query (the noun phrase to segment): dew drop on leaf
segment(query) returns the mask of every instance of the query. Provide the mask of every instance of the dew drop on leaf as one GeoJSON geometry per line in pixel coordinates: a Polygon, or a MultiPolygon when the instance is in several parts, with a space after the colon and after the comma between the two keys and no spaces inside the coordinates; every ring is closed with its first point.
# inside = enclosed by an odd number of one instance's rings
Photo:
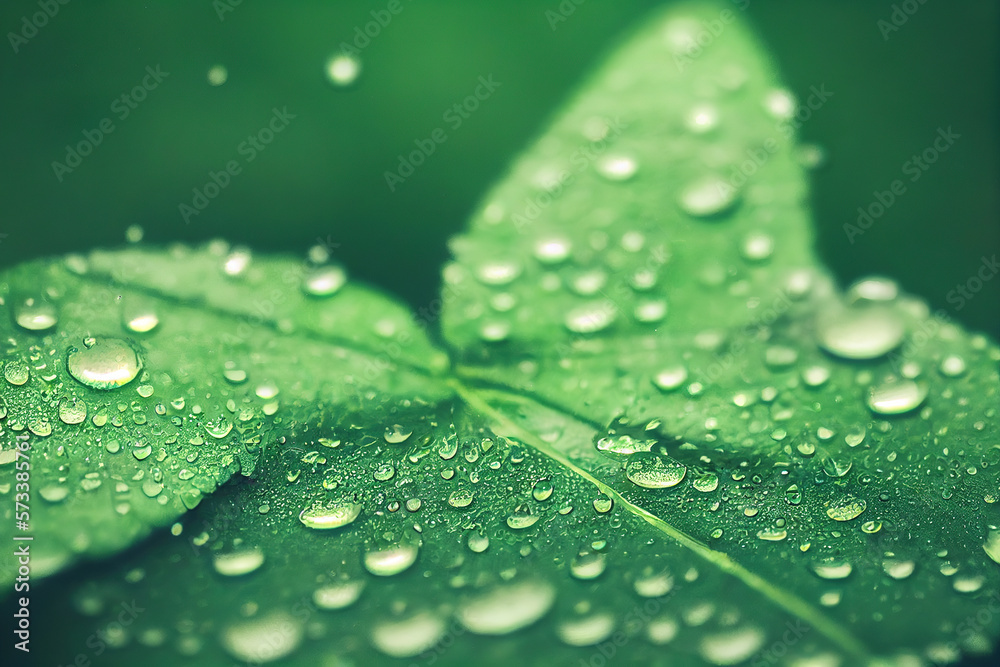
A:
{"type": "Polygon", "coordinates": [[[338,265],[324,265],[309,270],[305,276],[302,285],[302,289],[305,294],[316,297],[328,297],[337,293],[347,283],[347,275],[343,268],[338,265]]]}
{"type": "Polygon", "coordinates": [[[126,385],[137,377],[142,367],[141,357],[128,342],[119,338],[104,337],[96,339],[88,339],[82,348],[71,347],[67,354],[67,369],[71,376],[83,385],[100,390],[111,390],[126,385]]]}
{"type": "Polygon", "coordinates": [[[394,658],[408,658],[418,656],[435,646],[446,633],[446,622],[438,615],[425,610],[401,619],[382,620],[376,623],[372,631],[372,644],[383,653],[394,658]]]}
{"type": "Polygon", "coordinates": [[[361,580],[346,580],[320,586],[313,591],[312,599],[317,608],[328,610],[342,609],[352,605],[360,596],[365,586],[365,582],[361,580]]]}
{"type": "Polygon", "coordinates": [[[626,475],[630,481],[643,488],[658,489],[673,487],[681,482],[685,478],[687,467],[671,459],[666,459],[651,453],[638,453],[630,457],[626,467],[626,475]]]}
{"type": "Polygon", "coordinates": [[[867,403],[872,412],[881,415],[892,415],[901,414],[912,411],[922,404],[927,394],[927,388],[923,385],[908,379],[900,379],[896,380],[888,380],[869,389],[867,403]]]}
{"type": "Polygon", "coordinates": [[[27,297],[14,302],[12,309],[15,323],[24,330],[32,332],[42,332],[52,328],[58,323],[58,317],[55,305],[39,297],[27,297]]]}
{"type": "Polygon", "coordinates": [[[476,595],[464,601],[459,607],[457,616],[461,623],[471,632],[482,635],[505,635],[529,626],[541,619],[553,605],[556,596],[554,588],[547,582],[539,580],[507,584],[476,595]]]}
{"type": "Polygon", "coordinates": [[[360,504],[344,500],[332,500],[330,501],[317,501],[300,512],[299,519],[306,527],[317,530],[325,530],[343,527],[352,523],[358,516],[362,509],[360,504]]]}
{"type": "Polygon", "coordinates": [[[253,548],[224,553],[218,553],[213,556],[213,567],[220,575],[233,577],[248,574],[257,570],[263,565],[265,558],[263,551],[253,548]]]}
{"type": "Polygon", "coordinates": [[[363,558],[365,568],[372,574],[378,576],[391,576],[401,573],[410,567],[416,560],[419,552],[419,548],[416,542],[405,541],[388,547],[366,551],[363,558]]]}

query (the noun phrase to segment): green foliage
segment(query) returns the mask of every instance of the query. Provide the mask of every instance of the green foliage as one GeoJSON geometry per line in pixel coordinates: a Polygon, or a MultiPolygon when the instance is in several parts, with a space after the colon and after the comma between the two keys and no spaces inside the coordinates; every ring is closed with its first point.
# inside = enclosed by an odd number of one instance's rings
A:
{"type": "MultiPolygon", "coordinates": [[[[682,8],[656,17],[600,70],[483,203],[444,271],[440,345],[427,338],[428,322],[374,291],[348,283],[318,250],[308,262],[254,255],[218,242],[199,249],[128,249],[24,265],[2,275],[3,299],[14,317],[5,323],[3,453],[0,484],[14,494],[13,444],[24,434],[31,444],[31,534],[41,577],[84,557],[111,556],[160,527],[171,526],[113,560],[59,575],[32,595],[43,610],[71,601],[77,613],[65,627],[37,629],[42,656],[62,664],[99,653],[113,663],[373,664],[393,658],[448,664],[602,664],[609,656],[626,664],[918,664],[989,652],[1000,631],[1000,526],[996,419],[1000,349],[985,337],[967,334],[885,279],[865,280],[840,294],[813,255],[789,113],[793,108],[746,30],[716,9],[682,8]],[[81,350],[103,350],[104,376],[139,358],[141,367],[99,387],[81,350]],[[722,30],[695,50],[699,34],[714,20],[722,30]]],[[[13,503],[5,504],[2,531],[14,531],[13,503]]]]}

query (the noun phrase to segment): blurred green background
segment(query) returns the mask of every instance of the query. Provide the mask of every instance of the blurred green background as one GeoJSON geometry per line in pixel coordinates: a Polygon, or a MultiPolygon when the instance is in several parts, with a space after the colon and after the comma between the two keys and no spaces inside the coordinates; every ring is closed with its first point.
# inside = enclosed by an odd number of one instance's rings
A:
{"type": "MultiPolygon", "coordinates": [[[[354,275],[393,291],[418,307],[435,298],[447,237],[461,229],[474,204],[609,47],[659,1],[562,3],[575,11],[552,28],[545,11],[558,11],[560,2],[485,3],[401,0],[402,9],[363,50],[364,73],[355,88],[339,90],[324,79],[324,61],[388,4],[388,0],[283,3],[137,2],[67,3],[14,53],[10,33],[24,33],[23,19],[41,11],[36,2],[6,0],[0,9],[3,114],[0,192],[5,209],[0,224],[0,267],[47,254],[122,244],[126,227],[139,223],[152,243],[223,237],[258,250],[302,252],[319,238],[338,245],[334,254],[354,275]],[[297,117],[201,214],[185,225],[177,207],[238,153],[239,144],[268,123],[275,106],[297,117]],[[446,129],[449,138],[406,182],[390,193],[382,174],[438,126],[446,129]],[[491,75],[502,86],[455,131],[442,120],[442,113],[473,91],[480,75],[491,75]],[[60,183],[51,166],[106,117],[116,128],[60,183]],[[111,105],[158,65],[169,75],[123,120],[111,105]],[[228,68],[228,82],[211,87],[205,75],[217,63],[228,68]]],[[[981,258],[1000,252],[997,143],[998,5],[994,2],[902,2],[919,9],[885,39],[877,22],[892,19],[889,1],[722,2],[754,24],[794,92],[805,98],[811,86],[824,84],[834,95],[801,129],[802,138],[825,147],[829,162],[811,175],[819,251],[844,283],[871,272],[888,274],[965,324],[1000,337],[1000,279],[992,280],[958,312],[945,296],[980,270],[981,258]],[[850,244],[842,226],[902,174],[903,162],[932,144],[938,129],[950,127],[962,137],[863,235],[850,244]]]]}

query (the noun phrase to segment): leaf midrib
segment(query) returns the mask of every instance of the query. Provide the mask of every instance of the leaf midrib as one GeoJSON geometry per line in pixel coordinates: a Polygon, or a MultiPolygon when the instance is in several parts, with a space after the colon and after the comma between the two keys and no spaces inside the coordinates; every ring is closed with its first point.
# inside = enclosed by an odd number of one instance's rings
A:
{"type": "MultiPolygon", "coordinates": [[[[793,593],[777,587],[759,575],[747,569],[722,552],[714,550],[677,527],[628,500],[615,489],[575,464],[571,460],[530,431],[520,426],[498,410],[482,396],[483,389],[506,396],[515,401],[524,401],[525,397],[596,430],[601,426],[529,392],[529,397],[501,383],[484,383],[476,368],[453,364],[447,373],[440,373],[398,358],[393,363],[398,367],[430,379],[443,380],[465,404],[490,419],[497,434],[516,438],[593,485],[623,508],[719,570],[734,577],[772,602],[778,607],[804,621],[845,652],[868,663],[872,660],[869,651],[843,625],[825,615],[818,609],[793,593]],[[480,388],[469,385],[466,381],[476,382],[480,388]]],[[[334,336],[323,336],[309,329],[303,329],[291,334],[280,331],[272,319],[260,319],[254,325],[270,330],[277,336],[297,336],[315,343],[335,345],[369,356],[379,355],[383,350],[363,345],[357,341],[334,336]]],[[[194,302],[147,286],[122,283],[122,287],[186,308],[196,308],[220,317],[241,320],[241,315],[204,302],[194,302]]],[[[97,274],[88,274],[82,278],[97,284],[97,274]]],[[[447,354],[452,361],[455,355],[447,354]]]]}

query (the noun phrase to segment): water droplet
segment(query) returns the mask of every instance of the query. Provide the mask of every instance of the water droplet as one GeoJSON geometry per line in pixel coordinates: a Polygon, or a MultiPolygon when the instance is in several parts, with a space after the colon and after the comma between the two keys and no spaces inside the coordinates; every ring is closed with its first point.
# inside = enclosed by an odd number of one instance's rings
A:
{"type": "Polygon", "coordinates": [[[574,557],[570,564],[570,571],[573,577],[582,580],[591,580],[600,576],[606,570],[606,556],[598,552],[585,552],[574,557]]]}
{"type": "Polygon", "coordinates": [[[206,76],[207,81],[211,86],[216,87],[223,85],[228,79],[228,70],[224,65],[216,64],[209,69],[206,76]]]}
{"type": "Polygon", "coordinates": [[[687,185],[680,193],[679,204],[683,211],[692,216],[699,217],[711,217],[727,211],[736,203],[738,194],[735,188],[720,176],[712,175],[694,181],[687,185]]]}
{"type": "Polygon", "coordinates": [[[617,310],[610,302],[596,301],[574,308],[567,313],[564,323],[567,329],[574,333],[587,334],[599,332],[609,327],[616,318],[617,310]]]}
{"type": "Polygon", "coordinates": [[[794,115],[796,104],[794,97],[789,91],[781,89],[776,89],[767,93],[764,100],[764,107],[772,117],[778,120],[788,120],[794,115]]]}
{"type": "Polygon", "coordinates": [[[773,252],[774,248],[774,238],[767,234],[762,232],[754,232],[749,234],[743,239],[740,247],[740,251],[743,257],[749,261],[762,261],[769,258],[773,252]]]}
{"type": "Polygon", "coordinates": [[[472,491],[467,488],[458,488],[449,495],[448,502],[450,506],[457,508],[464,508],[469,506],[474,500],[474,495],[472,491]]]}
{"type": "Polygon", "coordinates": [[[407,429],[398,424],[385,428],[384,437],[385,441],[390,444],[398,444],[406,441],[412,435],[412,430],[407,429]]]}
{"type": "Polygon", "coordinates": [[[636,305],[634,313],[635,319],[640,322],[647,323],[652,323],[662,321],[666,315],[667,309],[667,302],[661,299],[645,300],[641,301],[636,305]]]}
{"type": "Polygon", "coordinates": [[[129,299],[124,302],[123,306],[122,315],[124,326],[129,330],[136,333],[145,333],[151,331],[157,327],[159,323],[159,319],[154,306],[151,302],[135,299],[129,299]]]}
{"type": "Polygon", "coordinates": [[[606,640],[614,630],[615,624],[614,616],[606,612],[596,612],[583,617],[564,620],[557,625],[556,630],[558,636],[567,645],[580,647],[598,644],[606,640]]]}
{"type": "Polygon", "coordinates": [[[867,507],[866,501],[862,499],[858,499],[852,496],[844,496],[836,501],[832,502],[826,510],[827,515],[832,519],[838,521],[850,521],[861,515],[867,507]]]}
{"type": "Polygon", "coordinates": [[[882,526],[882,521],[874,520],[876,521],[867,521],[863,523],[861,527],[862,531],[868,534],[872,534],[876,533],[881,530],[882,526]]]}
{"type": "Polygon", "coordinates": [[[554,486],[550,479],[543,478],[536,481],[533,486],[532,491],[532,495],[535,500],[541,502],[548,500],[552,495],[554,488],[554,486]]]}
{"type": "Polygon", "coordinates": [[[675,366],[662,370],[655,375],[653,379],[654,385],[662,391],[672,391],[678,388],[686,381],[688,376],[686,368],[682,366],[675,366]]]}
{"type": "Polygon", "coordinates": [[[134,224],[125,229],[125,234],[126,242],[132,244],[140,243],[144,237],[144,229],[140,225],[134,224]]]}
{"type": "Polygon", "coordinates": [[[607,180],[618,182],[625,181],[633,177],[638,168],[638,164],[634,157],[623,155],[608,155],[601,158],[598,162],[596,167],[599,174],[607,180]]]}
{"type": "Polygon", "coordinates": [[[902,321],[896,312],[887,306],[870,305],[858,307],[837,307],[820,316],[817,322],[819,342],[824,349],[840,358],[861,360],[881,357],[901,344],[906,330],[902,321]]]}
{"type": "Polygon", "coordinates": [[[637,594],[643,597],[651,598],[664,596],[672,590],[674,586],[674,580],[672,575],[666,571],[655,571],[651,568],[636,578],[632,584],[637,594]]]}
{"type": "Polygon", "coordinates": [[[204,429],[210,436],[217,439],[221,439],[227,436],[232,431],[233,425],[227,418],[219,416],[218,418],[209,420],[204,423],[204,429]]]}
{"type": "Polygon", "coordinates": [[[988,556],[995,562],[1000,564],[1000,528],[992,528],[988,533],[986,538],[983,544],[983,548],[988,556]]]}
{"type": "Polygon", "coordinates": [[[228,255],[223,264],[223,270],[226,275],[233,277],[242,275],[246,270],[250,264],[252,257],[250,250],[243,248],[236,248],[228,255]]]}
{"type": "Polygon", "coordinates": [[[847,474],[852,467],[853,462],[849,459],[843,457],[829,456],[822,459],[822,467],[825,474],[831,477],[841,477],[847,474]]]}
{"type": "Polygon", "coordinates": [[[884,415],[893,415],[906,413],[920,406],[923,402],[927,395],[927,387],[907,379],[900,380],[890,380],[869,389],[867,401],[868,406],[874,413],[884,415]]]}
{"type": "Polygon", "coordinates": [[[713,129],[718,125],[719,119],[719,114],[717,108],[708,104],[700,104],[691,109],[685,118],[685,124],[688,129],[696,133],[704,133],[713,129]]]}
{"type": "Polygon", "coordinates": [[[540,518],[540,516],[532,513],[528,505],[523,504],[517,506],[513,512],[507,517],[506,522],[509,527],[516,530],[520,530],[528,528],[534,525],[540,518]]]}
{"type": "Polygon", "coordinates": [[[14,322],[23,329],[33,332],[41,332],[50,329],[58,323],[58,317],[55,305],[39,297],[29,297],[16,301],[13,305],[14,322]]]}
{"type": "Polygon", "coordinates": [[[226,627],[221,634],[221,644],[228,653],[239,661],[252,665],[276,661],[289,655],[301,644],[303,633],[301,623],[298,619],[285,612],[274,612],[265,616],[239,621],[226,627]]]}
{"type": "Polygon", "coordinates": [[[601,290],[605,285],[607,281],[607,273],[601,269],[591,269],[578,274],[574,277],[570,285],[571,289],[576,293],[583,296],[589,296],[594,294],[601,290]]]}
{"type": "Polygon", "coordinates": [[[687,467],[671,459],[666,459],[651,453],[638,453],[630,457],[625,470],[627,478],[640,487],[652,489],[668,488],[677,485],[685,478],[687,467]]]}
{"type": "Polygon", "coordinates": [[[964,374],[967,368],[965,360],[961,357],[956,355],[950,355],[941,360],[940,367],[940,372],[947,377],[958,377],[964,374]]]}
{"type": "Polygon", "coordinates": [[[843,579],[849,576],[853,570],[852,566],[849,562],[833,560],[823,560],[813,564],[812,569],[818,576],[824,579],[833,580],[843,579]]]}
{"type": "Polygon", "coordinates": [[[515,262],[511,261],[496,261],[483,264],[477,268],[476,275],[482,283],[489,285],[504,285],[510,283],[520,275],[521,271],[521,266],[515,262]]]}
{"type": "Polygon", "coordinates": [[[359,58],[349,53],[339,53],[331,56],[327,59],[324,69],[327,80],[333,85],[339,88],[346,88],[352,86],[358,79],[362,71],[362,63],[359,58]]]}
{"type": "Polygon", "coordinates": [[[481,553],[487,550],[490,544],[490,541],[488,536],[482,533],[477,532],[473,532],[469,534],[467,542],[468,548],[475,553],[481,553]]]}
{"type": "Polygon", "coordinates": [[[757,535],[758,539],[775,542],[784,540],[787,536],[787,531],[783,529],[774,527],[769,527],[769,528],[758,530],[757,535]]]}
{"type": "Polygon", "coordinates": [[[419,548],[416,542],[405,541],[398,544],[381,549],[366,551],[364,555],[364,566],[372,574],[378,576],[390,576],[398,574],[409,568],[416,560],[419,552],[419,548]]]}
{"type": "Polygon", "coordinates": [[[887,558],[883,560],[882,567],[884,572],[893,579],[901,580],[910,576],[913,572],[915,568],[915,563],[911,560],[903,560],[892,558],[887,558]]]}
{"type": "Polygon", "coordinates": [[[717,489],[719,482],[719,478],[715,473],[707,472],[697,477],[692,484],[695,489],[701,492],[710,492],[717,489]]]}
{"type": "Polygon", "coordinates": [[[87,418],[87,405],[83,400],[73,397],[60,400],[59,405],[59,417],[64,423],[72,425],[81,423],[87,418]]]}
{"type": "Polygon", "coordinates": [[[334,610],[346,608],[355,603],[360,596],[366,584],[363,580],[348,580],[324,585],[314,590],[312,599],[317,608],[328,610],[334,610]]]}
{"type": "Polygon", "coordinates": [[[571,251],[571,244],[569,240],[561,237],[554,237],[541,240],[534,246],[534,256],[540,263],[547,264],[556,264],[566,260],[569,256],[571,251]]]}
{"type": "Polygon", "coordinates": [[[388,481],[392,479],[396,472],[395,467],[390,463],[382,463],[377,466],[373,474],[374,479],[378,481],[388,481]]]}
{"type": "Polygon", "coordinates": [[[224,576],[241,576],[255,571],[263,565],[265,558],[264,553],[259,549],[255,548],[226,553],[218,553],[213,556],[213,567],[220,574],[224,576]]]}
{"type": "Polygon", "coordinates": [[[736,665],[742,663],[758,652],[763,645],[765,637],[762,631],[755,627],[748,627],[732,629],[710,634],[702,638],[699,644],[699,651],[701,655],[707,662],[717,665],[736,665]]]}
{"type": "Polygon", "coordinates": [[[394,658],[408,658],[415,657],[434,647],[443,637],[447,629],[445,621],[439,616],[428,611],[420,611],[403,619],[383,620],[376,623],[372,633],[372,644],[385,654],[394,658]]]}
{"type": "Polygon", "coordinates": [[[124,386],[136,378],[142,368],[141,358],[134,348],[125,340],[117,338],[101,338],[85,341],[83,348],[70,347],[67,356],[67,369],[71,376],[82,384],[95,389],[109,390],[124,386]]]}
{"type": "Polygon", "coordinates": [[[331,500],[326,502],[317,501],[300,512],[299,519],[306,527],[319,530],[325,530],[343,527],[352,523],[358,516],[363,508],[360,504],[344,500],[331,500]]]}
{"type": "Polygon", "coordinates": [[[595,499],[592,504],[596,512],[603,514],[609,512],[613,507],[613,499],[603,494],[595,499]]]}
{"type": "Polygon", "coordinates": [[[20,360],[15,359],[7,362],[4,368],[5,379],[12,385],[17,386],[21,386],[25,384],[30,377],[30,372],[27,364],[20,360]]]}
{"type": "Polygon", "coordinates": [[[347,275],[344,269],[338,265],[322,265],[309,270],[305,276],[302,285],[302,289],[305,294],[316,297],[328,297],[337,293],[347,283],[347,275]]]}
{"type": "Polygon", "coordinates": [[[501,586],[466,600],[458,607],[457,616],[461,623],[471,632],[482,635],[505,635],[529,626],[541,619],[551,608],[555,600],[555,590],[551,585],[543,581],[523,581],[518,583],[501,586]]]}
{"type": "Polygon", "coordinates": [[[39,489],[39,495],[45,500],[51,503],[57,503],[62,501],[69,495],[69,489],[67,486],[58,484],[53,484],[49,485],[43,486],[39,489]]]}
{"type": "Polygon", "coordinates": [[[845,297],[849,303],[857,303],[866,302],[873,303],[894,301],[898,295],[898,285],[892,279],[880,277],[873,277],[860,280],[852,284],[846,291],[845,297]]]}
{"type": "Polygon", "coordinates": [[[985,578],[981,576],[971,575],[962,575],[955,578],[952,583],[954,591],[962,593],[974,593],[981,589],[985,582],[985,578]]]}
{"type": "Polygon", "coordinates": [[[500,342],[506,340],[509,336],[512,328],[508,322],[498,321],[491,321],[483,323],[479,330],[480,336],[485,342],[500,342]]]}

